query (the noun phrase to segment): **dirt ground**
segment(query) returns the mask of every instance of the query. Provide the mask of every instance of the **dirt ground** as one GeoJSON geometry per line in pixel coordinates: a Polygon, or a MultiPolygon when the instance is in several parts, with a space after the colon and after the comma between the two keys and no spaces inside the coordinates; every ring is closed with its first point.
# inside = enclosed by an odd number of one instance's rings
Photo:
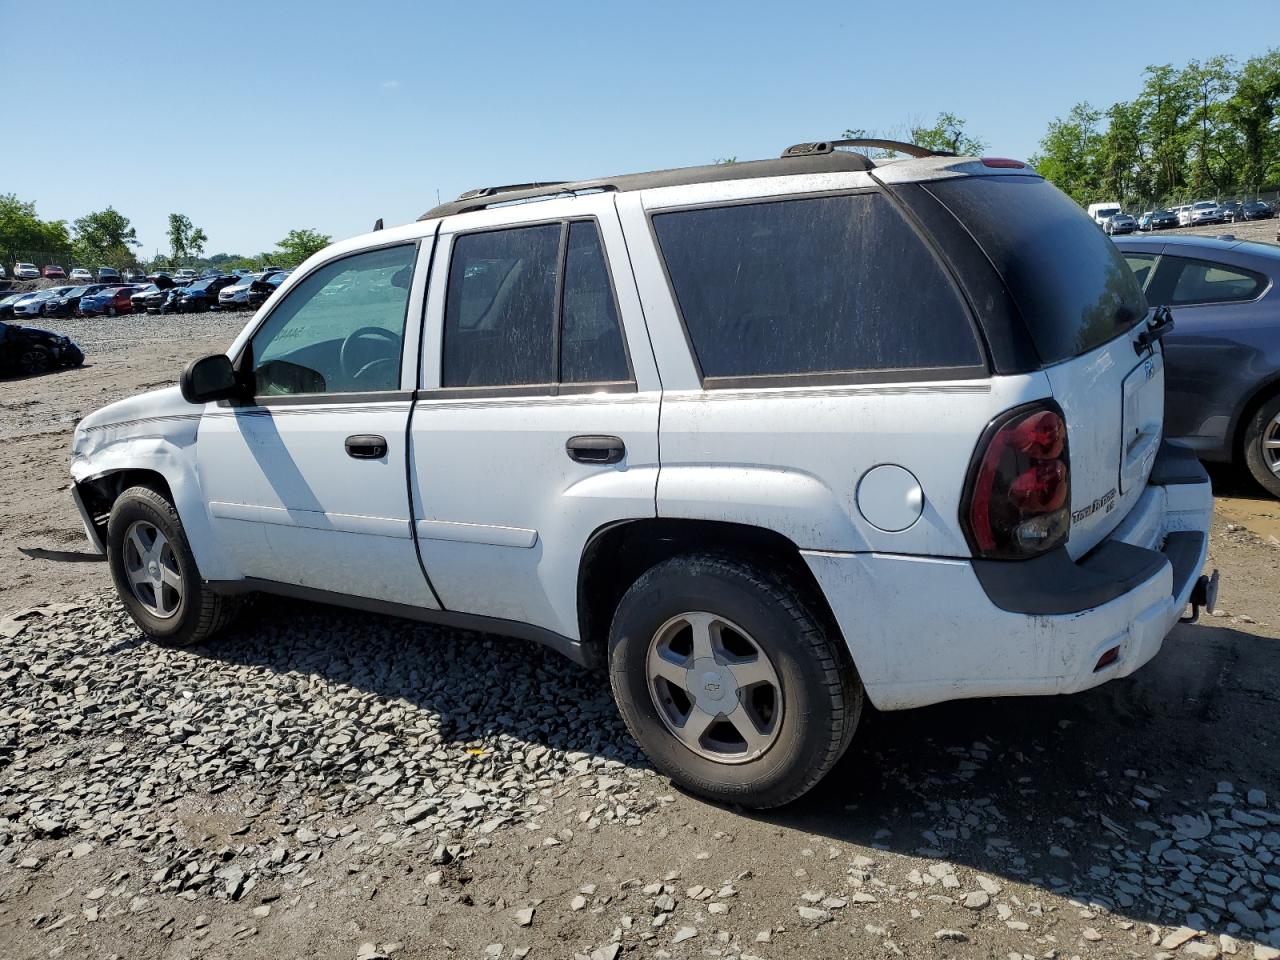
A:
{"type": "Polygon", "coordinates": [[[0,614],[70,600],[0,647],[0,957],[182,958],[425,957],[810,957],[1277,957],[1264,946],[1280,929],[1280,867],[1280,745],[1280,506],[1233,470],[1213,470],[1218,502],[1210,559],[1223,573],[1218,615],[1175,630],[1157,659],[1133,677],[1074,697],[967,701],[896,714],[868,713],[847,756],[819,789],[788,809],[763,815],[715,807],[676,792],[642,762],[609,709],[605,681],[521,645],[450,634],[284,603],[261,611],[215,651],[155,651],[114,611],[105,565],[90,558],[66,486],[70,436],[76,419],[102,403],[175,380],[184,362],[227,345],[245,315],[59,322],[88,349],[85,368],[0,385],[0,614]],[[308,708],[330,696],[342,702],[299,737],[323,739],[330,724],[356,717],[373,740],[434,724],[446,737],[429,750],[487,803],[514,797],[505,824],[413,833],[400,806],[336,801],[266,746],[253,712],[308,708]],[[534,755],[555,754],[561,772],[533,788],[474,774],[486,750],[532,769],[534,755]],[[430,678],[482,676],[484,693],[450,706],[430,678]],[[252,891],[222,892],[227,867],[250,857],[263,877],[252,891]],[[176,892],[176,873],[204,876],[210,867],[219,888],[176,892]],[[244,753],[236,778],[220,781],[205,768],[244,753]],[[118,813],[84,814],[108,794],[121,796],[118,813]],[[159,801],[135,781],[154,779],[172,792],[159,801]],[[1200,841],[1188,817],[1221,833],[1200,841]],[[391,660],[403,677],[379,674],[377,661],[391,660]],[[183,863],[157,837],[192,851],[183,863]],[[181,705],[210,696],[199,718],[181,705]],[[80,822],[48,826],[51,809],[80,822]]]}

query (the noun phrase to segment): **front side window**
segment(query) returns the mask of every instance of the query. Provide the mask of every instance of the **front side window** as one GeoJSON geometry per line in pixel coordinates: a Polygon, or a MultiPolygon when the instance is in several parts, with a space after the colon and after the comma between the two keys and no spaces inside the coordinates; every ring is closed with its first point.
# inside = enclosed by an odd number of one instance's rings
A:
{"type": "Polygon", "coordinates": [[[850,195],[756,203],[655,214],[653,223],[677,301],[704,377],[782,376],[851,371],[875,371],[978,367],[984,358],[961,298],[925,245],[888,200],[876,192],[850,195]]]}
{"type": "Polygon", "coordinates": [[[1189,305],[1247,301],[1255,299],[1266,289],[1267,281],[1265,276],[1246,269],[1203,260],[1177,257],[1167,257],[1177,272],[1168,301],[1173,305],[1189,305]]]}
{"type": "Polygon", "coordinates": [[[358,254],[330,262],[307,276],[277,305],[251,340],[249,352],[257,395],[274,395],[384,391],[399,389],[401,352],[416,245],[409,244],[358,254]]]}

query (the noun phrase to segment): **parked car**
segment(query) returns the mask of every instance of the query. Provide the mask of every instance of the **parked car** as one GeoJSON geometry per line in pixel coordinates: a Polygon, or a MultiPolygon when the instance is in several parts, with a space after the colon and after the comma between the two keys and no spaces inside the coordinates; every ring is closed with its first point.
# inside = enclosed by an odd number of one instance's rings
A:
{"type": "Polygon", "coordinates": [[[261,307],[266,301],[289,276],[292,272],[281,270],[266,274],[251,283],[246,295],[247,307],[255,310],[261,307]]]}
{"type": "Polygon", "coordinates": [[[94,280],[90,271],[84,268],[75,268],[70,272],[69,280],[90,283],[94,280]]]}
{"type": "Polygon", "coordinates": [[[1270,244],[1202,237],[1181,236],[1161,238],[1129,238],[1116,242],[1143,286],[1150,303],[1171,306],[1176,328],[1164,338],[1167,364],[1166,432],[1192,448],[1201,459],[1242,464],[1266,490],[1280,497],[1280,248],[1270,244]]]}
{"type": "Polygon", "coordinates": [[[219,293],[218,302],[221,309],[244,309],[249,307],[252,288],[255,283],[263,284],[259,291],[264,294],[259,301],[259,306],[286,276],[285,271],[276,271],[272,273],[260,274],[246,274],[239,276],[235,282],[223,288],[219,293]]]}
{"type": "Polygon", "coordinates": [[[4,278],[8,276],[5,269],[1,264],[0,266],[0,278],[4,278]]]}
{"type": "Polygon", "coordinates": [[[15,303],[30,294],[19,292],[17,293],[12,293],[6,296],[0,297],[0,320],[11,319],[13,316],[13,308],[15,303]]]}
{"type": "Polygon", "coordinates": [[[66,274],[61,266],[52,264],[44,266],[41,270],[41,277],[48,279],[66,279],[66,274]]]}
{"type": "Polygon", "coordinates": [[[155,284],[146,284],[148,285],[136,287],[130,297],[131,301],[131,311],[134,313],[143,313],[147,312],[147,299],[154,293],[160,292],[160,288],[155,284]]]}
{"type": "Polygon", "coordinates": [[[131,299],[136,287],[117,285],[106,285],[94,294],[83,296],[80,302],[80,313],[84,316],[90,316],[126,314],[132,312],[133,304],[131,299]]]}
{"type": "Polygon", "coordinates": [[[816,785],[850,744],[864,700],[884,711],[961,697],[1076,692],[1131,673],[1154,656],[1185,609],[1212,602],[1212,579],[1202,575],[1213,501],[1205,470],[1184,450],[1162,442],[1165,317],[1153,315],[1118,249],[1071,200],[1020,162],[931,155],[880,163],[828,142],[795,145],[782,158],[556,185],[472,191],[411,223],[338,243],[308,259],[224,352],[194,361],[175,387],[128,398],[91,413],[76,429],[70,466],[89,541],[105,552],[121,602],[144,634],[170,645],[201,643],[230,622],[246,592],[282,593],[542,640],[579,662],[606,664],[621,715],[655,766],[691,792],[752,807],[786,804],[816,785]],[[405,346],[428,364],[401,363],[405,346]]]}
{"type": "Polygon", "coordinates": [[[1133,233],[1138,227],[1137,220],[1131,215],[1120,211],[1108,218],[1104,224],[1104,232],[1108,235],[1120,235],[1133,233]]]}
{"type": "Polygon", "coordinates": [[[1113,201],[1090,204],[1087,209],[1088,214],[1098,226],[1105,226],[1107,220],[1112,216],[1122,211],[1122,204],[1113,201]]]}
{"type": "Polygon", "coordinates": [[[0,322],[0,375],[37,375],[58,367],[73,367],[83,365],[84,355],[80,347],[69,337],[46,330],[0,322]]]}
{"type": "Polygon", "coordinates": [[[12,312],[14,319],[31,318],[43,316],[45,303],[50,300],[61,296],[73,288],[65,287],[48,288],[34,292],[20,299],[14,303],[12,312]]]}
{"type": "Polygon", "coordinates": [[[191,269],[178,269],[174,275],[175,279],[179,279],[190,280],[195,279],[197,275],[195,270],[191,269]]]}
{"type": "Polygon", "coordinates": [[[200,278],[183,288],[177,299],[177,308],[179,312],[204,312],[217,305],[220,291],[234,283],[236,278],[229,276],[218,276],[206,278],[200,278]]]}
{"type": "Polygon", "coordinates": [[[1186,207],[1180,208],[1179,221],[1180,226],[1192,226],[1213,224],[1223,222],[1223,214],[1218,204],[1214,201],[1199,201],[1186,207]]]}
{"type": "Polygon", "coordinates": [[[14,277],[17,279],[38,279],[40,275],[38,268],[32,263],[17,262],[14,267],[14,277]]]}
{"type": "Polygon", "coordinates": [[[1275,214],[1270,205],[1262,201],[1254,200],[1239,202],[1232,207],[1227,218],[1228,222],[1246,222],[1273,218],[1275,214]]]}
{"type": "Polygon", "coordinates": [[[49,298],[45,303],[43,309],[43,315],[47,317],[64,317],[78,315],[80,308],[80,301],[86,295],[92,295],[105,288],[101,285],[91,284],[74,287],[59,296],[49,298]]]}
{"type": "Polygon", "coordinates": [[[100,283],[109,284],[118,284],[122,282],[121,276],[115,268],[107,267],[99,267],[97,279],[100,283]]]}
{"type": "Polygon", "coordinates": [[[1138,229],[1145,232],[1178,227],[1178,215],[1173,210],[1163,209],[1144,212],[1138,221],[1138,229]]]}
{"type": "Polygon", "coordinates": [[[127,283],[138,283],[145,282],[147,279],[145,272],[138,268],[126,268],[123,272],[122,279],[127,283]]]}

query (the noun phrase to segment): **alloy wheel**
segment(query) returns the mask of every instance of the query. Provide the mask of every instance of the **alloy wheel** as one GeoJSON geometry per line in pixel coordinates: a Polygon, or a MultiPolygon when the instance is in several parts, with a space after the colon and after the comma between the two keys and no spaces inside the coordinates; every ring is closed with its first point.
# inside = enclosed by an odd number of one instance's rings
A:
{"type": "Polygon", "coordinates": [[[699,611],[680,614],[661,625],[650,641],[646,662],[648,686],[654,705],[669,732],[695,754],[718,763],[735,764],[756,759],[773,745],[781,727],[784,704],[780,681],[771,660],[758,642],[740,627],[711,613],[699,611]]]}
{"type": "Polygon", "coordinates": [[[1280,414],[1277,414],[1263,430],[1261,438],[1261,451],[1263,463],[1276,475],[1280,477],[1280,414]]]}
{"type": "Polygon", "coordinates": [[[183,590],[181,574],[171,543],[160,529],[150,522],[139,520],[131,524],[125,533],[123,547],[125,572],[132,593],[147,612],[159,619],[168,619],[175,615],[181,605],[183,590]]]}

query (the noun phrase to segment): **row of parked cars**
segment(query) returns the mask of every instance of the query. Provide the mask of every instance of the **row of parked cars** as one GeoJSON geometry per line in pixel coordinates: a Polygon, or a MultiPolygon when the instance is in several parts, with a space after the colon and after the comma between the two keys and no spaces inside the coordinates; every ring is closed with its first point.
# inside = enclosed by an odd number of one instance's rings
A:
{"type": "Polygon", "coordinates": [[[27,319],[35,317],[86,317],[135,313],[197,312],[212,309],[255,309],[265,301],[287,275],[288,271],[275,270],[267,272],[236,275],[213,274],[199,277],[171,277],[166,273],[155,274],[145,283],[97,283],[52,287],[33,292],[13,293],[0,299],[0,319],[27,319]]]}
{"type": "Polygon", "coordinates": [[[1243,222],[1270,219],[1276,216],[1276,206],[1260,200],[1222,202],[1203,200],[1191,204],[1145,211],[1137,217],[1123,211],[1120,204],[1113,202],[1094,203],[1089,206],[1088,213],[1109,235],[1122,235],[1139,231],[1148,232],[1168,228],[1243,222]]]}

